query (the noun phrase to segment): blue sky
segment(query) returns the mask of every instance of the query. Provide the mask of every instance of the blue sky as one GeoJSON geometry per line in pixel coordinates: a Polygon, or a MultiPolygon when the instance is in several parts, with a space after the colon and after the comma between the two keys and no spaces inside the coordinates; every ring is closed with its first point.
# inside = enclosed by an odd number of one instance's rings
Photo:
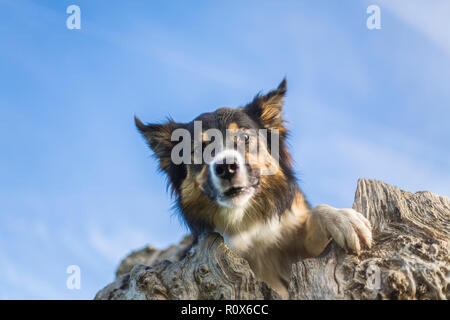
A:
{"type": "Polygon", "coordinates": [[[112,280],[119,261],[131,250],[150,244],[161,248],[180,240],[186,232],[170,209],[171,201],[165,190],[165,178],[156,172],[157,165],[132,123],[134,113],[145,121],[162,121],[168,114],[180,121],[189,121],[200,113],[224,106],[238,106],[246,103],[260,90],[266,91],[276,86],[285,75],[288,79],[288,93],[284,110],[292,133],[290,141],[301,186],[314,206],[323,202],[338,207],[351,207],[358,177],[379,179],[411,191],[427,190],[450,196],[450,30],[448,1],[225,1],[68,1],[48,1],[0,0],[0,299],[92,299],[97,291],[112,280]],[[67,30],[65,9],[72,3],[81,7],[81,30],[67,30]],[[81,267],[81,290],[66,289],[66,267],[74,264],[81,267]],[[381,7],[381,30],[368,30],[366,9],[372,3],[381,7]]]}

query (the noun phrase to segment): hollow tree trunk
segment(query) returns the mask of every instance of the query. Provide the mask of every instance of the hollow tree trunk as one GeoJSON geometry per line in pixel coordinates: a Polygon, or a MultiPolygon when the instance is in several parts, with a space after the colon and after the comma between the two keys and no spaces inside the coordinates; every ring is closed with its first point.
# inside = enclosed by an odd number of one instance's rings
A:
{"type": "MultiPolygon", "coordinates": [[[[348,255],[333,242],[327,248],[319,257],[302,260],[293,265],[289,288],[290,299],[448,299],[450,283],[450,198],[426,192],[409,193],[379,181],[359,179],[353,208],[366,216],[372,222],[374,241],[372,248],[361,252],[361,256],[348,255]]],[[[192,238],[186,237],[180,244],[161,251],[148,247],[132,253],[122,261],[117,271],[116,280],[97,293],[95,299],[280,299],[279,295],[255,277],[247,262],[227,248],[219,234],[208,234],[189,250],[192,238]]]]}

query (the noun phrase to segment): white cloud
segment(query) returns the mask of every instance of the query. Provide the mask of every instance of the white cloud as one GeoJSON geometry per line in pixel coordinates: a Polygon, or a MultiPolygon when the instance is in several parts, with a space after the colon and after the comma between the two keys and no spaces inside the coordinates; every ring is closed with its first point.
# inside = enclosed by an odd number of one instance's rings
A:
{"type": "Polygon", "coordinates": [[[441,195],[450,195],[450,186],[447,181],[450,181],[450,174],[431,165],[427,161],[423,161],[411,156],[394,146],[386,145],[382,143],[374,143],[366,139],[359,137],[341,135],[336,137],[336,146],[339,153],[345,155],[344,159],[350,163],[354,168],[354,172],[360,172],[361,177],[374,178],[396,185],[408,191],[413,192],[426,190],[434,192],[441,195]]]}
{"type": "Polygon", "coordinates": [[[295,159],[303,173],[301,185],[313,204],[326,203],[337,206],[348,207],[352,204],[358,178],[364,178],[380,180],[409,192],[428,191],[441,195],[450,196],[450,172],[444,168],[436,167],[432,162],[412,156],[408,151],[397,148],[395,144],[384,144],[381,137],[380,141],[373,141],[370,137],[362,136],[358,137],[343,131],[330,131],[326,135],[310,136],[305,136],[304,141],[295,154],[295,159]]]}
{"type": "Polygon", "coordinates": [[[402,21],[421,33],[445,51],[450,57],[450,25],[449,20],[450,6],[450,2],[446,0],[429,0],[425,1],[419,0],[398,0],[394,1],[390,0],[381,0],[380,3],[402,21]]]}
{"type": "Polygon", "coordinates": [[[148,240],[148,236],[143,232],[137,230],[136,226],[132,227],[123,226],[115,228],[106,232],[97,226],[91,225],[88,235],[90,244],[100,255],[111,263],[116,264],[131,250],[139,248],[145,245],[148,240]]]}
{"type": "Polygon", "coordinates": [[[450,151],[441,148],[439,144],[434,144],[419,135],[413,137],[408,133],[394,127],[387,127],[375,122],[364,121],[355,114],[346,111],[337,107],[332,108],[316,100],[303,98],[297,101],[294,105],[308,105],[299,115],[294,113],[296,118],[303,119],[294,129],[294,135],[291,140],[297,167],[302,173],[302,185],[307,194],[315,205],[324,202],[331,201],[340,206],[350,206],[352,202],[357,180],[359,178],[377,179],[397,186],[407,191],[414,192],[426,190],[441,195],[450,196],[450,163],[444,161],[450,157],[450,151]]]}
{"type": "Polygon", "coordinates": [[[29,264],[25,265],[17,263],[8,256],[6,254],[4,250],[0,246],[0,269],[2,273],[2,277],[0,279],[3,289],[9,289],[0,291],[2,299],[21,299],[25,298],[46,299],[54,299],[62,296],[63,293],[48,282],[35,273],[29,271],[33,270],[33,261],[30,261],[29,264]]]}

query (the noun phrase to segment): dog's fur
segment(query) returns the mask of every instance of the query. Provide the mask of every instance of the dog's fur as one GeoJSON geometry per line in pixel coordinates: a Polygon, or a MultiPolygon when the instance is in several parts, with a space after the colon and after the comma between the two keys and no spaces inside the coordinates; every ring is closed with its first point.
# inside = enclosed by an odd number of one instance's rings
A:
{"type": "MultiPolygon", "coordinates": [[[[167,174],[172,191],[176,198],[178,209],[195,238],[205,232],[218,231],[224,236],[227,244],[246,258],[255,274],[287,298],[287,286],[291,264],[304,257],[314,257],[321,253],[332,238],[343,248],[359,254],[361,249],[361,242],[370,248],[372,240],[370,222],[359,213],[351,209],[337,209],[323,204],[311,209],[298,185],[293,172],[290,155],[286,146],[287,131],[282,116],[283,101],[286,93],[286,80],[284,79],[276,89],[264,95],[257,95],[247,106],[236,108],[222,108],[210,113],[202,114],[194,120],[202,121],[203,130],[214,128],[223,132],[227,129],[245,132],[251,129],[279,130],[279,152],[278,171],[272,175],[260,175],[261,170],[267,162],[258,161],[240,166],[237,176],[238,181],[217,178],[217,172],[213,170],[212,164],[174,164],[171,160],[171,151],[176,142],[171,141],[171,133],[178,128],[184,128],[193,133],[193,123],[177,123],[171,120],[163,124],[145,124],[135,117],[137,127],[143,135],[159,161],[160,169],[167,174]],[[244,183],[243,188],[233,189],[236,193],[226,191],[226,187],[232,187],[244,183]]],[[[266,160],[271,158],[269,151],[271,147],[271,140],[264,144],[266,152],[266,160]]],[[[244,156],[246,160],[253,155],[246,152],[244,156]]]]}

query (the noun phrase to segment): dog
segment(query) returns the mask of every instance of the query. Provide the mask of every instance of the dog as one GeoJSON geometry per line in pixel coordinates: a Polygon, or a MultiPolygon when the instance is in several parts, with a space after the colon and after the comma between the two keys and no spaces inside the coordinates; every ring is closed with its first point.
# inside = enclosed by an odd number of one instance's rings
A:
{"type": "Polygon", "coordinates": [[[292,264],[303,258],[316,257],[323,251],[332,239],[345,250],[359,255],[363,246],[371,247],[372,235],[370,222],[360,213],[352,209],[339,209],[323,204],[312,208],[298,185],[292,166],[292,161],[286,142],[288,133],[282,113],[288,83],[284,78],[277,88],[265,94],[257,94],[249,104],[235,108],[221,108],[216,111],[202,114],[189,123],[179,123],[169,119],[163,124],[145,124],[135,116],[135,122],[138,130],[143,136],[159,161],[160,170],[167,175],[169,184],[176,201],[176,207],[192,233],[195,242],[203,233],[218,232],[223,235],[227,245],[247,260],[255,275],[286,298],[288,297],[288,282],[292,264]],[[205,161],[198,157],[214,142],[217,148],[212,152],[209,160],[205,161]],[[234,142],[225,144],[219,137],[225,134],[234,142]],[[249,151],[249,145],[257,145],[258,155],[249,151]],[[184,149],[180,147],[181,133],[187,133],[183,140],[184,149]],[[236,148],[237,142],[245,146],[244,150],[236,148]],[[174,155],[186,161],[174,161],[174,155]]]}

